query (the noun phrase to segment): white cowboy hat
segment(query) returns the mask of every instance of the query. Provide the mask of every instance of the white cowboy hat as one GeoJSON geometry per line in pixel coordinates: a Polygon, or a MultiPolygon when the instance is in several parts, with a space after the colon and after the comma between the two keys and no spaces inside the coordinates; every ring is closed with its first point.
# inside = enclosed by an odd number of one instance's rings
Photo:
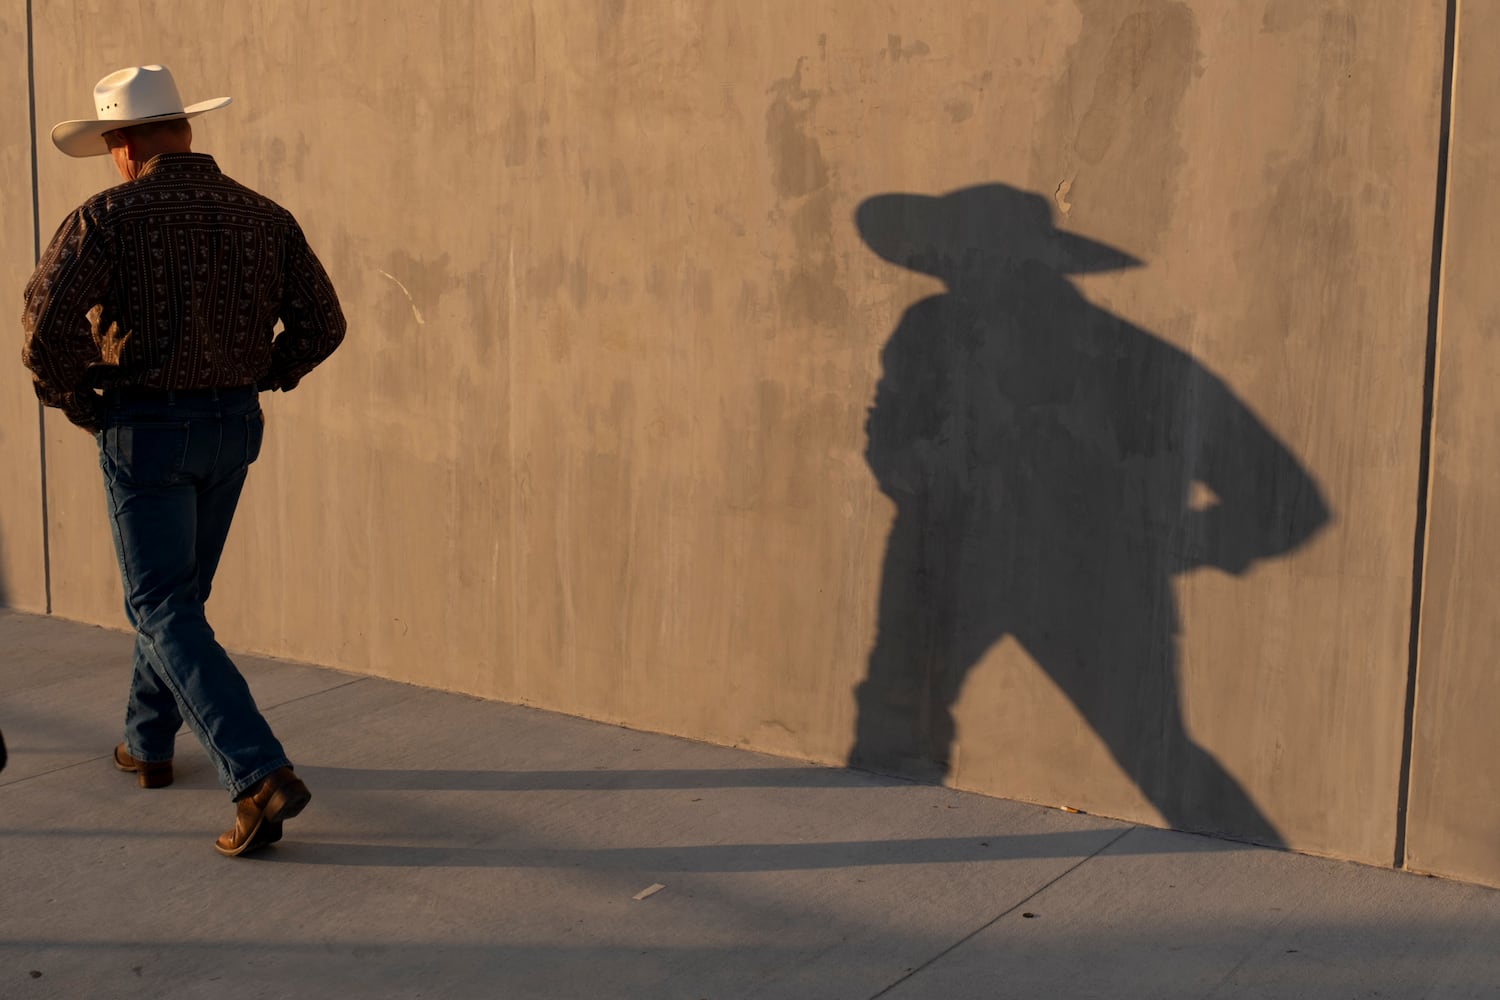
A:
{"type": "Polygon", "coordinates": [[[159,64],[121,69],[102,78],[93,89],[98,119],[65,121],[54,126],[51,132],[52,141],[63,153],[75,157],[103,155],[109,151],[102,137],[106,132],[148,122],[191,118],[229,104],[231,97],[223,97],[184,106],[169,69],[159,64]]]}

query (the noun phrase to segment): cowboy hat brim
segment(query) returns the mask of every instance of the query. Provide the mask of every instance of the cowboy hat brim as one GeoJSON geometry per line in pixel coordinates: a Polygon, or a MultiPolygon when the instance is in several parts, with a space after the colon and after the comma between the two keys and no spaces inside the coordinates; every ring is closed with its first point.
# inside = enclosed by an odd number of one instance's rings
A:
{"type": "Polygon", "coordinates": [[[136,119],[112,120],[101,120],[95,119],[66,121],[55,125],[51,131],[51,139],[58,149],[69,156],[81,158],[108,154],[109,150],[102,137],[105,133],[119,129],[152,122],[194,118],[204,113],[221,108],[231,103],[232,97],[221,97],[187,106],[183,111],[136,119]]]}

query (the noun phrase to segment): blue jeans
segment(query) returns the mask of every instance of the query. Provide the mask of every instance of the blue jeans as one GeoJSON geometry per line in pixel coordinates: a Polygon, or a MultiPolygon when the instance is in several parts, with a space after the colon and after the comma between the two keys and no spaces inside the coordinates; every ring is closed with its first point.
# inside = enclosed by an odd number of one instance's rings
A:
{"type": "Polygon", "coordinates": [[[129,390],[109,391],[103,429],[97,433],[110,521],[122,577],[127,618],[136,631],[133,670],[125,726],[125,747],[134,758],[149,762],[170,760],[177,731],[185,721],[203,745],[231,798],[239,798],[260,779],[289,763],[234,663],[216,641],[204,608],[250,463],[258,457],[265,427],[254,387],[153,394],[129,390]]]}

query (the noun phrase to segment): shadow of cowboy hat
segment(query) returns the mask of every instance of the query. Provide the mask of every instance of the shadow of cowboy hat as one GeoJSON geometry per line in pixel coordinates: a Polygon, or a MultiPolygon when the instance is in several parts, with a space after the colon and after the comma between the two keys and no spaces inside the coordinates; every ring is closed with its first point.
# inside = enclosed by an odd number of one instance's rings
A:
{"type": "Polygon", "coordinates": [[[59,150],[72,157],[105,156],[109,151],[102,135],[114,130],[152,122],[192,118],[231,103],[231,98],[223,97],[184,106],[170,70],[160,64],[120,69],[102,78],[94,88],[95,119],[65,121],[54,126],[51,132],[52,140],[59,150]]]}
{"type": "Polygon", "coordinates": [[[855,222],[863,240],[878,256],[903,267],[949,280],[978,267],[1014,268],[1033,262],[1059,273],[1090,273],[1141,266],[1141,261],[1113,247],[1055,228],[1049,203],[1042,196],[997,183],[961,189],[939,196],[904,193],[881,194],[863,201],[855,211],[855,222]]]}

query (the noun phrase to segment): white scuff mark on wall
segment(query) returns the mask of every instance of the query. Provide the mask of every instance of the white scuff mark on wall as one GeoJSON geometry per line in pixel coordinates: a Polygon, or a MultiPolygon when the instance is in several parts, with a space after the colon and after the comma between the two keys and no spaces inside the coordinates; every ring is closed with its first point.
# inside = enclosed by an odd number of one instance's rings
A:
{"type": "Polygon", "coordinates": [[[1067,200],[1072,186],[1072,179],[1064,179],[1058,186],[1055,193],[1055,199],[1062,215],[1066,218],[1070,213],[1073,204],[1067,200]]]}
{"type": "Polygon", "coordinates": [[[425,325],[425,322],[409,291],[403,283],[393,275],[381,269],[377,269],[380,274],[392,281],[397,285],[406,296],[411,306],[411,310],[418,325],[425,325]]]}

